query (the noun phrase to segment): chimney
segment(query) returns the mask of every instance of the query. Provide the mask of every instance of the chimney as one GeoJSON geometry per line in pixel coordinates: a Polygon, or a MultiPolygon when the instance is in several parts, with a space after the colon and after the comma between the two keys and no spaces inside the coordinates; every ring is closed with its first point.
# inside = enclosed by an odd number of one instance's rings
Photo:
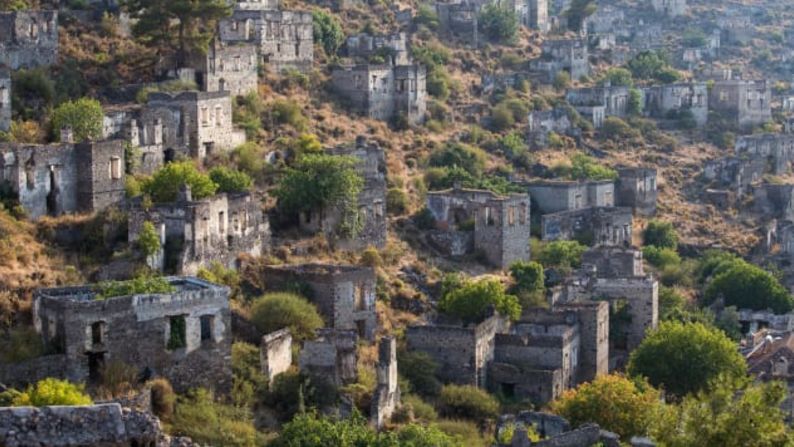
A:
{"type": "Polygon", "coordinates": [[[60,142],[63,143],[74,143],[74,136],[72,127],[69,126],[65,126],[60,129],[60,142]]]}

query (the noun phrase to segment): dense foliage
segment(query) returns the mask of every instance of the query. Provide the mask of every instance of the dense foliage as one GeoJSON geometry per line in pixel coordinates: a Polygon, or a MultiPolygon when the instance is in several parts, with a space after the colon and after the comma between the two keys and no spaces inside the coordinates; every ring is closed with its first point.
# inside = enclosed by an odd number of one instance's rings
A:
{"type": "Polygon", "coordinates": [[[260,433],[255,429],[250,412],[245,408],[229,405],[216,401],[212,393],[204,389],[195,389],[178,398],[175,409],[171,426],[172,434],[190,437],[193,441],[205,445],[218,445],[238,447],[252,447],[262,445],[264,442],[260,433]]]}
{"type": "Polygon", "coordinates": [[[468,385],[458,385],[450,384],[443,387],[440,394],[439,399],[441,410],[444,415],[453,418],[463,418],[477,420],[491,419],[499,416],[499,404],[497,400],[485,391],[476,387],[468,385]]]}
{"type": "Polygon", "coordinates": [[[245,172],[223,166],[219,166],[209,170],[209,177],[217,186],[217,192],[230,193],[236,193],[249,191],[253,185],[253,179],[245,172]]]}
{"type": "Polygon", "coordinates": [[[130,280],[120,281],[109,281],[101,282],[94,286],[95,298],[98,300],[121,296],[125,296],[141,294],[161,294],[174,292],[175,288],[163,277],[153,276],[155,277],[141,276],[130,280]]]}
{"type": "Polygon", "coordinates": [[[53,132],[58,140],[60,137],[60,129],[67,127],[71,127],[73,134],[74,142],[82,142],[88,140],[96,140],[102,137],[104,113],[100,104],[97,100],[89,98],[81,98],[74,101],[68,101],[59,105],[53,110],[51,118],[53,132]]]}
{"type": "Polygon", "coordinates": [[[704,298],[705,302],[709,304],[721,298],[726,306],[735,306],[740,309],[746,309],[761,310],[770,309],[778,314],[789,312],[794,306],[794,299],[776,277],[759,267],[741,260],[737,259],[730,262],[723,263],[714,273],[713,278],[705,289],[704,298]]]}
{"type": "Polygon", "coordinates": [[[482,279],[475,281],[464,278],[453,280],[458,282],[445,284],[445,290],[439,302],[439,309],[443,312],[456,317],[468,323],[479,322],[488,317],[488,311],[492,308],[509,319],[515,320],[521,315],[521,307],[516,296],[507,294],[503,285],[497,279],[482,279]]]}
{"type": "Polygon", "coordinates": [[[481,12],[478,21],[480,29],[489,40],[500,43],[512,43],[516,38],[519,25],[519,21],[515,12],[505,7],[500,6],[497,2],[486,5],[481,12]]]}
{"type": "Polygon", "coordinates": [[[161,249],[160,237],[152,222],[146,220],[142,225],[138,236],[137,245],[138,247],[145,256],[151,256],[157,253],[161,249]]]}
{"type": "Polygon", "coordinates": [[[142,185],[143,192],[149,195],[153,201],[160,203],[176,201],[181,188],[185,185],[190,187],[192,199],[199,200],[211,196],[216,193],[218,186],[207,174],[200,172],[192,162],[188,161],[168,163],[161,168],[149,179],[145,179],[142,185]]]}
{"type": "Polygon", "coordinates": [[[318,42],[328,56],[335,55],[337,51],[344,42],[345,35],[338,19],[324,11],[318,9],[312,11],[313,25],[313,34],[315,42],[318,42]]]}
{"type": "Polygon", "coordinates": [[[251,309],[251,320],[263,335],[284,328],[289,328],[293,337],[297,340],[306,340],[314,337],[314,330],[323,326],[323,321],[315,306],[302,297],[291,293],[279,292],[266,294],[254,302],[251,309]]]}
{"type": "Polygon", "coordinates": [[[38,407],[56,405],[89,405],[93,403],[91,398],[85,393],[83,385],[79,385],[63,380],[52,378],[47,378],[27,387],[23,392],[16,394],[11,403],[12,406],[33,406],[38,407]]]}
{"type": "Polygon", "coordinates": [[[678,243],[678,236],[671,222],[668,222],[654,219],[654,220],[649,221],[643,233],[643,240],[645,245],[651,245],[660,248],[667,248],[675,250],[678,243]]]}

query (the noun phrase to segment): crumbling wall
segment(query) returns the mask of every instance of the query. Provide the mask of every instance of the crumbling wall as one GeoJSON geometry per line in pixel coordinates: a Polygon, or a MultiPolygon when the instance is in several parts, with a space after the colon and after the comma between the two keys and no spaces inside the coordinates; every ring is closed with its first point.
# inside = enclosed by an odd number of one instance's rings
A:
{"type": "Polygon", "coordinates": [[[595,268],[598,277],[603,278],[635,277],[644,275],[643,260],[642,251],[633,248],[617,247],[606,247],[602,246],[592,248],[584,252],[582,256],[582,266],[591,266],[595,268]]]}
{"type": "Polygon", "coordinates": [[[287,371],[290,367],[292,363],[292,336],[288,328],[285,328],[262,336],[260,347],[260,363],[262,372],[268,380],[271,385],[277,375],[287,371]]]}
{"type": "Polygon", "coordinates": [[[623,207],[631,207],[637,215],[647,216],[655,215],[658,192],[657,185],[657,173],[656,169],[644,168],[620,168],[618,171],[618,179],[616,183],[616,205],[623,207]]]}
{"type": "Polygon", "coordinates": [[[376,428],[380,429],[391,417],[393,413],[400,404],[400,393],[396,351],[397,344],[395,338],[391,337],[384,337],[379,346],[379,359],[376,366],[377,380],[377,386],[372,399],[371,419],[376,428]]]}
{"type": "Polygon", "coordinates": [[[54,10],[28,10],[26,11],[6,11],[0,12],[0,66],[6,66],[13,70],[34,68],[40,66],[48,66],[56,63],[58,59],[59,36],[58,31],[58,12],[54,10]]]}
{"type": "Polygon", "coordinates": [[[317,331],[317,338],[312,341],[305,341],[300,354],[299,362],[300,371],[310,376],[313,380],[326,383],[338,387],[356,382],[358,378],[357,365],[357,347],[358,337],[355,331],[342,331],[331,329],[322,329],[317,331]]]}
{"type": "Polygon", "coordinates": [[[633,220],[630,208],[618,207],[593,207],[575,210],[559,212],[542,216],[541,221],[541,236],[543,240],[570,240],[574,239],[586,241],[596,245],[617,246],[629,246],[632,242],[632,225],[633,220]]]}
{"type": "Polygon", "coordinates": [[[739,128],[745,129],[764,124],[772,119],[771,110],[771,90],[766,80],[755,81],[731,80],[716,82],[709,92],[709,106],[710,110],[718,112],[726,118],[733,121],[739,128]]]}
{"type": "Polygon", "coordinates": [[[10,72],[0,66],[0,131],[7,132],[10,130],[12,115],[11,93],[12,91],[10,72]]]}

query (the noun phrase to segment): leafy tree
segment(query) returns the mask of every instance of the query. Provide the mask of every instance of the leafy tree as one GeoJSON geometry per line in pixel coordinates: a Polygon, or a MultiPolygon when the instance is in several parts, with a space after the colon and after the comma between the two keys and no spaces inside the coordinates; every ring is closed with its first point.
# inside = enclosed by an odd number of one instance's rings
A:
{"type": "Polygon", "coordinates": [[[338,19],[322,10],[317,9],[312,11],[314,40],[322,46],[326,54],[330,56],[335,55],[337,51],[344,41],[345,37],[344,33],[338,19]]]}
{"type": "Polygon", "coordinates": [[[71,127],[73,132],[74,140],[80,142],[88,140],[95,140],[101,138],[104,115],[99,101],[89,98],[81,98],[74,101],[68,101],[61,104],[53,110],[51,118],[52,126],[54,134],[59,138],[61,129],[65,127],[71,127]]]}
{"type": "Polygon", "coordinates": [[[547,243],[542,249],[538,257],[539,262],[545,267],[560,267],[569,269],[578,267],[581,263],[581,259],[583,254],[588,248],[577,241],[564,241],[560,240],[547,243]]]}
{"type": "Polygon", "coordinates": [[[682,40],[682,45],[688,48],[692,48],[701,47],[705,46],[707,42],[707,38],[705,34],[702,30],[695,28],[689,28],[683,33],[682,40]]]}
{"type": "Polygon", "coordinates": [[[175,201],[181,188],[186,184],[190,187],[193,200],[198,200],[214,195],[218,187],[208,175],[199,171],[191,161],[169,163],[162,167],[149,178],[144,181],[142,187],[143,192],[149,195],[153,201],[162,203],[175,201]]]}
{"type": "Polygon", "coordinates": [[[335,156],[323,154],[308,154],[299,158],[293,167],[288,168],[274,192],[278,200],[278,206],[286,213],[296,213],[318,211],[323,212],[327,209],[335,209],[341,212],[341,223],[337,230],[344,234],[354,235],[359,231],[358,198],[364,183],[362,176],[356,172],[357,159],[346,156],[335,156]]]}
{"type": "Polygon", "coordinates": [[[636,116],[641,114],[643,110],[642,99],[642,94],[640,90],[636,88],[631,88],[629,91],[629,98],[628,103],[627,110],[630,115],[636,116]]]}
{"type": "Polygon", "coordinates": [[[153,255],[160,250],[160,238],[153,224],[149,221],[145,221],[142,225],[137,242],[137,245],[143,254],[148,257],[153,255]]]}
{"type": "Polygon", "coordinates": [[[171,0],[166,2],[159,0],[124,0],[123,6],[129,13],[134,23],[132,29],[133,34],[143,45],[168,49],[176,53],[176,66],[183,66],[191,56],[205,53],[215,32],[218,21],[231,15],[231,7],[223,0],[171,0]]]}
{"type": "Polygon", "coordinates": [[[260,360],[260,351],[259,347],[245,342],[233,342],[231,350],[233,385],[231,395],[234,402],[237,406],[246,407],[251,407],[256,404],[260,396],[267,390],[268,384],[268,380],[261,371],[260,360]]]}
{"type": "Polygon", "coordinates": [[[481,321],[486,318],[488,309],[492,306],[502,315],[513,320],[517,319],[521,313],[521,307],[516,296],[506,294],[503,285],[496,279],[482,279],[478,281],[473,281],[466,279],[459,286],[444,293],[439,303],[439,309],[447,314],[452,315],[468,323],[481,321]]]}
{"type": "Polygon", "coordinates": [[[249,175],[242,171],[241,171],[223,166],[217,166],[210,170],[209,175],[210,179],[217,185],[217,192],[233,193],[249,191],[253,185],[253,181],[249,175]]]}
{"type": "Polygon", "coordinates": [[[791,445],[791,435],[784,420],[784,414],[779,407],[788,394],[784,383],[776,381],[750,385],[745,379],[737,386],[734,381],[722,378],[714,382],[709,390],[684,398],[680,405],[668,406],[668,410],[655,420],[651,427],[651,437],[661,445],[672,447],[701,446],[741,447],[749,446],[764,447],[773,447],[791,445]]]}
{"type": "Polygon", "coordinates": [[[669,83],[677,81],[680,77],[679,73],[671,67],[665,54],[660,51],[652,51],[648,50],[638,54],[628,62],[627,67],[632,72],[634,79],[654,80],[660,81],[664,83],[669,83]]]}
{"type": "Polygon", "coordinates": [[[426,353],[419,351],[408,351],[400,350],[398,353],[398,368],[399,374],[407,380],[411,386],[411,390],[423,396],[434,397],[438,395],[441,389],[442,385],[435,375],[438,367],[437,363],[426,353]]]}
{"type": "Polygon", "coordinates": [[[553,87],[559,91],[567,89],[571,83],[571,78],[570,74],[566,71],[559,71],[555,76],[553,82],[553,87]]]}
{"type": "Polygon", "coordinates": [[[770,309],[779,314],[789,312],[794,306],[794,300],[788,292],[772,274],[756,266],[740,260],[724,264],[714,277],[705,290],[704,299],[706,303],[711,303],[722,297],[725,305],[745,309],[761,310],[770,309]]]}
{"type": "Polygon", "coordinates": [[[620,67],[613,67],[608,70],[605,74],[602,82],[607,81],[613,86],[621,86],[632,87],[634,86],[634,82],[632,73],[628,69],[620,67]]]}
{"type": "Polygon", "coordinates": [[[499,405],[495,398],[483,390],[473,386],[467,385],[457,385],[452,384],[443,386],[439,398],[439,403],[443,414],[448,417],[480,420],[494,418],[499,414],[499,405]]]}
{"type": "Polygon", "coordinates": [[[56,95],[55,84],[43,68],[37,68],[28,70],[19,70],[12,73],[12,98],[11,102],[14,114],[18,119],[23,121],[32,120],[39,121],[41,117],[53,104],[56,95]]]}
{"type": "Polygon", "coordinates": [[[90,405],[93,403],[90,397],[84,391],[84,385],[77,385],[67,381],[53,378],[47,378],[36,382],[38,383],[29,386],[21,393],[16,396],[11,403],[12,406],[33,406],[37,407],[59,405],[75,406],[78,405],[90,405]]]}
{"type": "Polygon", "coordinates": [[[509,266],[510,273],[515,283],[514,289],[517,291],[525,291],[529,292],[540,291],[544,290],[544,275],[543,266],[537,262],[532,262],[518,261],[509,266]]]}
{"type": "Polygon", "coordinates": [[[646,246],[651,245],[660,248],[669,248],[674,250],[677,248],[678,238],[677,234],[671,222],[668,222],[655,219],[650,221],[649,221],[643,233],[643,241],[646,246]]]}
{"type": "Polygon", "coordinates": [[[664,387],[665,391],[679,397],[705,389],[711,381],[722,375],[738,377],[745,373],[746,365],[733,342],[720,330],[697,323],[662,322],[656,330],[651,331],[630,356],[627,370],[630,375],[646,377],[653,386],[664,387]]]}
{"type": "Polygon", "coordinates": [[[595,12],[597,8],[596,4],[594,0],[573,0],[568,8],[564,13],[568,20],[568,26],[570,30],[577,32],[581,30],[584,20],[595,12]]]}
{"type": "Polygon", "coordinates": [[[677,265],[681,263],[681,259],[677,252],[670,248],[660,248],[653,245],[649,245],[642,248],[642,250],[644,259],[648,261],[652,265],[656,267],[663,268],[669,265],[677,265]]]}
{"type": "Polygon", "coordinates": [[[491,3],[484,7],[479,17],[479,28],[490,41],[502,43],[510,43],[514,42],[518,31],[518,19],[514,11],[502,7],[497,3],[491,3]]]}
{"type": "Polygon", "coordinates": [[[105,281],[94,285],[95,299],[99,300],[122,296],[142,294],[160,294],[171,293],[176,289],[163,277],[155,276],[153,277],[141,276],[130,280],[120,281],[105,281]]]}
{"type": "Polygon", "coordinates": [[[293,337],[297,340],[306,340],[314,337],[315,330],[323,326],[323,321],[314,305],[302,297],[291,293],[279,292],[266,294],[254,301],[251,310],[251,321],[261,333],[266,334],[286,327],[290,329],[293,337]]]}
{"type": "Polygon", "coordinates": [[[577,153],[571,157],[571,163],[570,178],[576,180],[613,180],[617,178],[617,172],[613,169],[597,164],[593,158],[581,153],[577,153]]]}
{"type": "Polygon", "coordinates": [[[439,167],[460,167],[470,174],[476,176],[481,175],[485,167],[486,155],[481,149],[461,143],[455,142],[451,142],[446,144],[441,148],[434,150],[431,154],[429,160],[429,165],[439,167]]]}
{"type": "Polygon", "coordinates": [[[583,384],[574,389],[567,390],[560,398],[551,404],[552,411],[567,419],[574,427],[586,423],[596,423],[602,428],[619,434],[622,439],[628,439],[633,436],[645,436],[656,415],[661,408],[660,393],[646,382],[632,380],[623,376],[610,374],[598,376],[595,380],[583,384]]]}

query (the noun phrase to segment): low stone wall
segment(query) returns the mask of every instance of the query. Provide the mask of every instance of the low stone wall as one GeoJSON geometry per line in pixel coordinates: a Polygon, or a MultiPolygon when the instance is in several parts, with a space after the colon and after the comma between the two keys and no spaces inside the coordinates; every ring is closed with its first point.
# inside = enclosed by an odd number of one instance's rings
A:
{"type": "Polygon", "coordinates": [[[13,387],[23,387],[28,384],[33,383],[48,377],[62,378],[66,370],[66,356],[59,354],[39,357],[16,363],[4,364],[0,364],[0,384],[13,387]]]}

